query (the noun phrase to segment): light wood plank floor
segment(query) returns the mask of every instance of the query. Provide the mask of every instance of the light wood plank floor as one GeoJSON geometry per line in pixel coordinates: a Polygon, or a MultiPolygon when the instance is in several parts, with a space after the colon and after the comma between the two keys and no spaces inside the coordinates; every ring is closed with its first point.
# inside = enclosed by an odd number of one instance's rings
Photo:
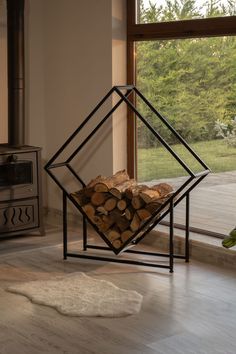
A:
{"type": "MultiPolygon", "coordinates": [[[[39,353],[62,354],[155,354],[236,354],[236,276],[234,272],[228,271],[192,261],[188,265],[181,260],[175,263],[175,271],[172,275],[166,270],[114,264],[87,260],[74,259],[62,260],[61,234],[50,229],[47,237],[27,237],[1,241],[0,264],[0,354],[34,354],[39,353]],[[141,293],[144,297],[142,308],[139,314],[123,318],[83,318],[63,316],[53,309],[31,303],[28,299],[22,296],[6,292],[8,286],[17,282],[52,278],[56,276],[81,271],[97,278],[109,280],[122,288],[135,290],[141,293]]],[[[71,249],[76,249],[80,246],[77,240],[77,233],[71,233],[73,242],[69,245],[71,249]]]]}

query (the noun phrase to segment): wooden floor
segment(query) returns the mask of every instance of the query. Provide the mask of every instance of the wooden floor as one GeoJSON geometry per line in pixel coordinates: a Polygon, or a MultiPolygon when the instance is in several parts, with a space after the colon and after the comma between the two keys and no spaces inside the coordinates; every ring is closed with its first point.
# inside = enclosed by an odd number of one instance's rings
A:
{"type": "MultiPolygon", "coordinates": [[[[171,274],[165,270],[114,264],[109,263],[75,259],[62,260],[61,234],[52,228],[48,230],[47,237],[20,237],[16,239],[1,241],[0,246],[0,354],[34,354],[39,353],[64,354],[169,354],[236,354],[236,276],[234,272],[191,261],[188,265],[180,260],[175,265],[175,272],[171,274]],[[55,276],[83,271],[97,278],[109,280],[120,287],[137,291],[144,296],[142,308],[139,314],[123,318],[83,318],[63,316],[53,309],[31,303],[28,299],[23,296],[9,293],[4,290],[10,285],[24,281],[53,278],[55,276]]],[[[70,249],[78,249],[79,245],[77,233],[70,232],[71,240],[70,249]]]]}

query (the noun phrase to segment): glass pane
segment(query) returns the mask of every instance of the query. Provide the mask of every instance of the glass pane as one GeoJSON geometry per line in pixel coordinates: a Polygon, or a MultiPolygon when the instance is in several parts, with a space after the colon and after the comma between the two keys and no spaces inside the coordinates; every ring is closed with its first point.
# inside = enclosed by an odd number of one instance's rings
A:
{"type": "MultiPolygon", "coordinates": [[[[139,42],[136,47],[137,69],[137,87],[150,101],[153,105],[171,124],[191,146],[211,169],[212,173],[203,181],[192,195],[192,214],[196,216],[192,220],[192,226],[224,234],[228,232],[235,225],[236,205],[236,62],[236,37],[217,37],[215,38],[207,38],[176,40],[139,42]]],[[[138,181],[152,184],[161,179],[176,185],[183,179],[186,173],[183,168],[173,160],[144,126],[138,121],[137,126],[138,181]]],[[[195,164],[182,148],[174,136],[152,117],[139,99],[137,105],[140,111],[155,127],[162,135],[172,148],[194,172],[200,171],[202,167],[195,164]]],[[[180,223],[184,221],[183,211],[177,214],[176,222],[180,223]]]]}
{"type": "Polygon", "coordinates": [[[33,180],[33,171],[32,162],[30,161],[23,161],[19,162],[15,162],[9,163],[11,162],[0,164],[0,187],[12,186],[22,184],[32,184],[33,180]]]}
{"type": "Polygon", "coordinates": [[[219,17],[232,16],[236,15],[236,0],[137,0],[137,23],[151,23],[172,21],[192,19],[208,18],[213,17],[219,17]]]}

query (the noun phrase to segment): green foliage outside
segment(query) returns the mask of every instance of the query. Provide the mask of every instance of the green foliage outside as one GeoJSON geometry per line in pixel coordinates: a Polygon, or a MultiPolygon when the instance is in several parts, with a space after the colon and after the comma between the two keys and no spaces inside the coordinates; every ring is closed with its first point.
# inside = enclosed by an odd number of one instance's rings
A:
{"type": "MultiPolygon", "coordinates": [[[[164,178],[169,178],[183,176],[184,174],[183,168],[177,164],[173,164],[173,159],[169,153],[162,147],[157,148],[148,148],[150,149],[142,148],[138,149],[138,178],[140,182],[164,178]]],[[[190,145],[203,159],[211,168],[213,172],[223,172],[236,170],[236,149],[227,145],[223,140],[212,140],[214,141],[197,142],[190,145]]],[[[182,155],[184,161],[188,162],[189,155],[186,154],[185,149],[180,145],[173,145],[172,147],[177,153],[182,155]]],[[[199,167],[196,162],[194,165],[190,164],[193,170],[197,171],[199,167]]]]}
{"type": "Polygon", "coordinates": [[[166,0],[164,6],[161,1],[157,1],[149,0],[147,7],[147,3],[145,8],[143,0],[136,0],[139,4],[138,11],[138,23],[150,23],[170,21],[178,20],[193,19],[216,17],[230,16],[234,16],[236,13],[236,5],[235,0],[208,0],[204,1],[198,0],[166,0]],[[160,3],[160,5],[156,4],[160,3]]]}
{"type": "Polygon", "coordinates": [[[236,116],[230,123],[226,124],[219,121],[216,122],[215,128],[217,132],[217,136],[221,137],[222,138],[226,141],[229,146],[236,147],[236,116]]]}
{"type": "MultiPolygon", "coordinates": [[[[140,90],[150,101],[158,111],[162,114],[189,143],[217,139],[216,122],[221,122],[227,125],[236,117],[236,39],[233,35],[227,37],[219,37],[173,40],[160,40],[141,42],[137,43],[137,85],[140,90]]],[[[178,0],[172,1],[166,0],[166,5],[158,7],[150,2],[149,8],[145,10],[141,2],[140,22],[156,22],[166,20],[232,15],[236,15],[235,1],[229,0],[226,5],[220,5],[219,1],[206,1],[204,15],[195,5],[195,0],[178,0]]],[[[141,101],[137,101],[139,110],[170,144],[177,144],[176,140],[159,122],[141,101]]],[[[138,121],[138,148],[152,148],[156,147],[156,140],[150,131],[143,133],[142,124],[138,121]]]]}

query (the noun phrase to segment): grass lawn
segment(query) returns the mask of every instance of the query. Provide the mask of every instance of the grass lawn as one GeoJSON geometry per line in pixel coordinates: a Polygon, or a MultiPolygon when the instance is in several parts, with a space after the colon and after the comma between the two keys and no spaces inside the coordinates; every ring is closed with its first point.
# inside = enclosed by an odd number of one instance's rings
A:
{"type": "MultiPolygon", "coordinates": [[[[138,180],[141,182],[156,179],[177,177],[186,175],[185,170],[180,166],[166,149],[162,147],[157,148],[143,149],[138,149],[138,180]]],[[[221,140],[213,140],[204,142],[192,143],[191,147],[210,168],[214,173],[236,170],[236,149],[227,145],[225,141],[221,140]]],[[[196,173],[204,169],[189,153],[183,146],[178,144],[172,146],[173,149],[188,166],[196,173]]]]}

